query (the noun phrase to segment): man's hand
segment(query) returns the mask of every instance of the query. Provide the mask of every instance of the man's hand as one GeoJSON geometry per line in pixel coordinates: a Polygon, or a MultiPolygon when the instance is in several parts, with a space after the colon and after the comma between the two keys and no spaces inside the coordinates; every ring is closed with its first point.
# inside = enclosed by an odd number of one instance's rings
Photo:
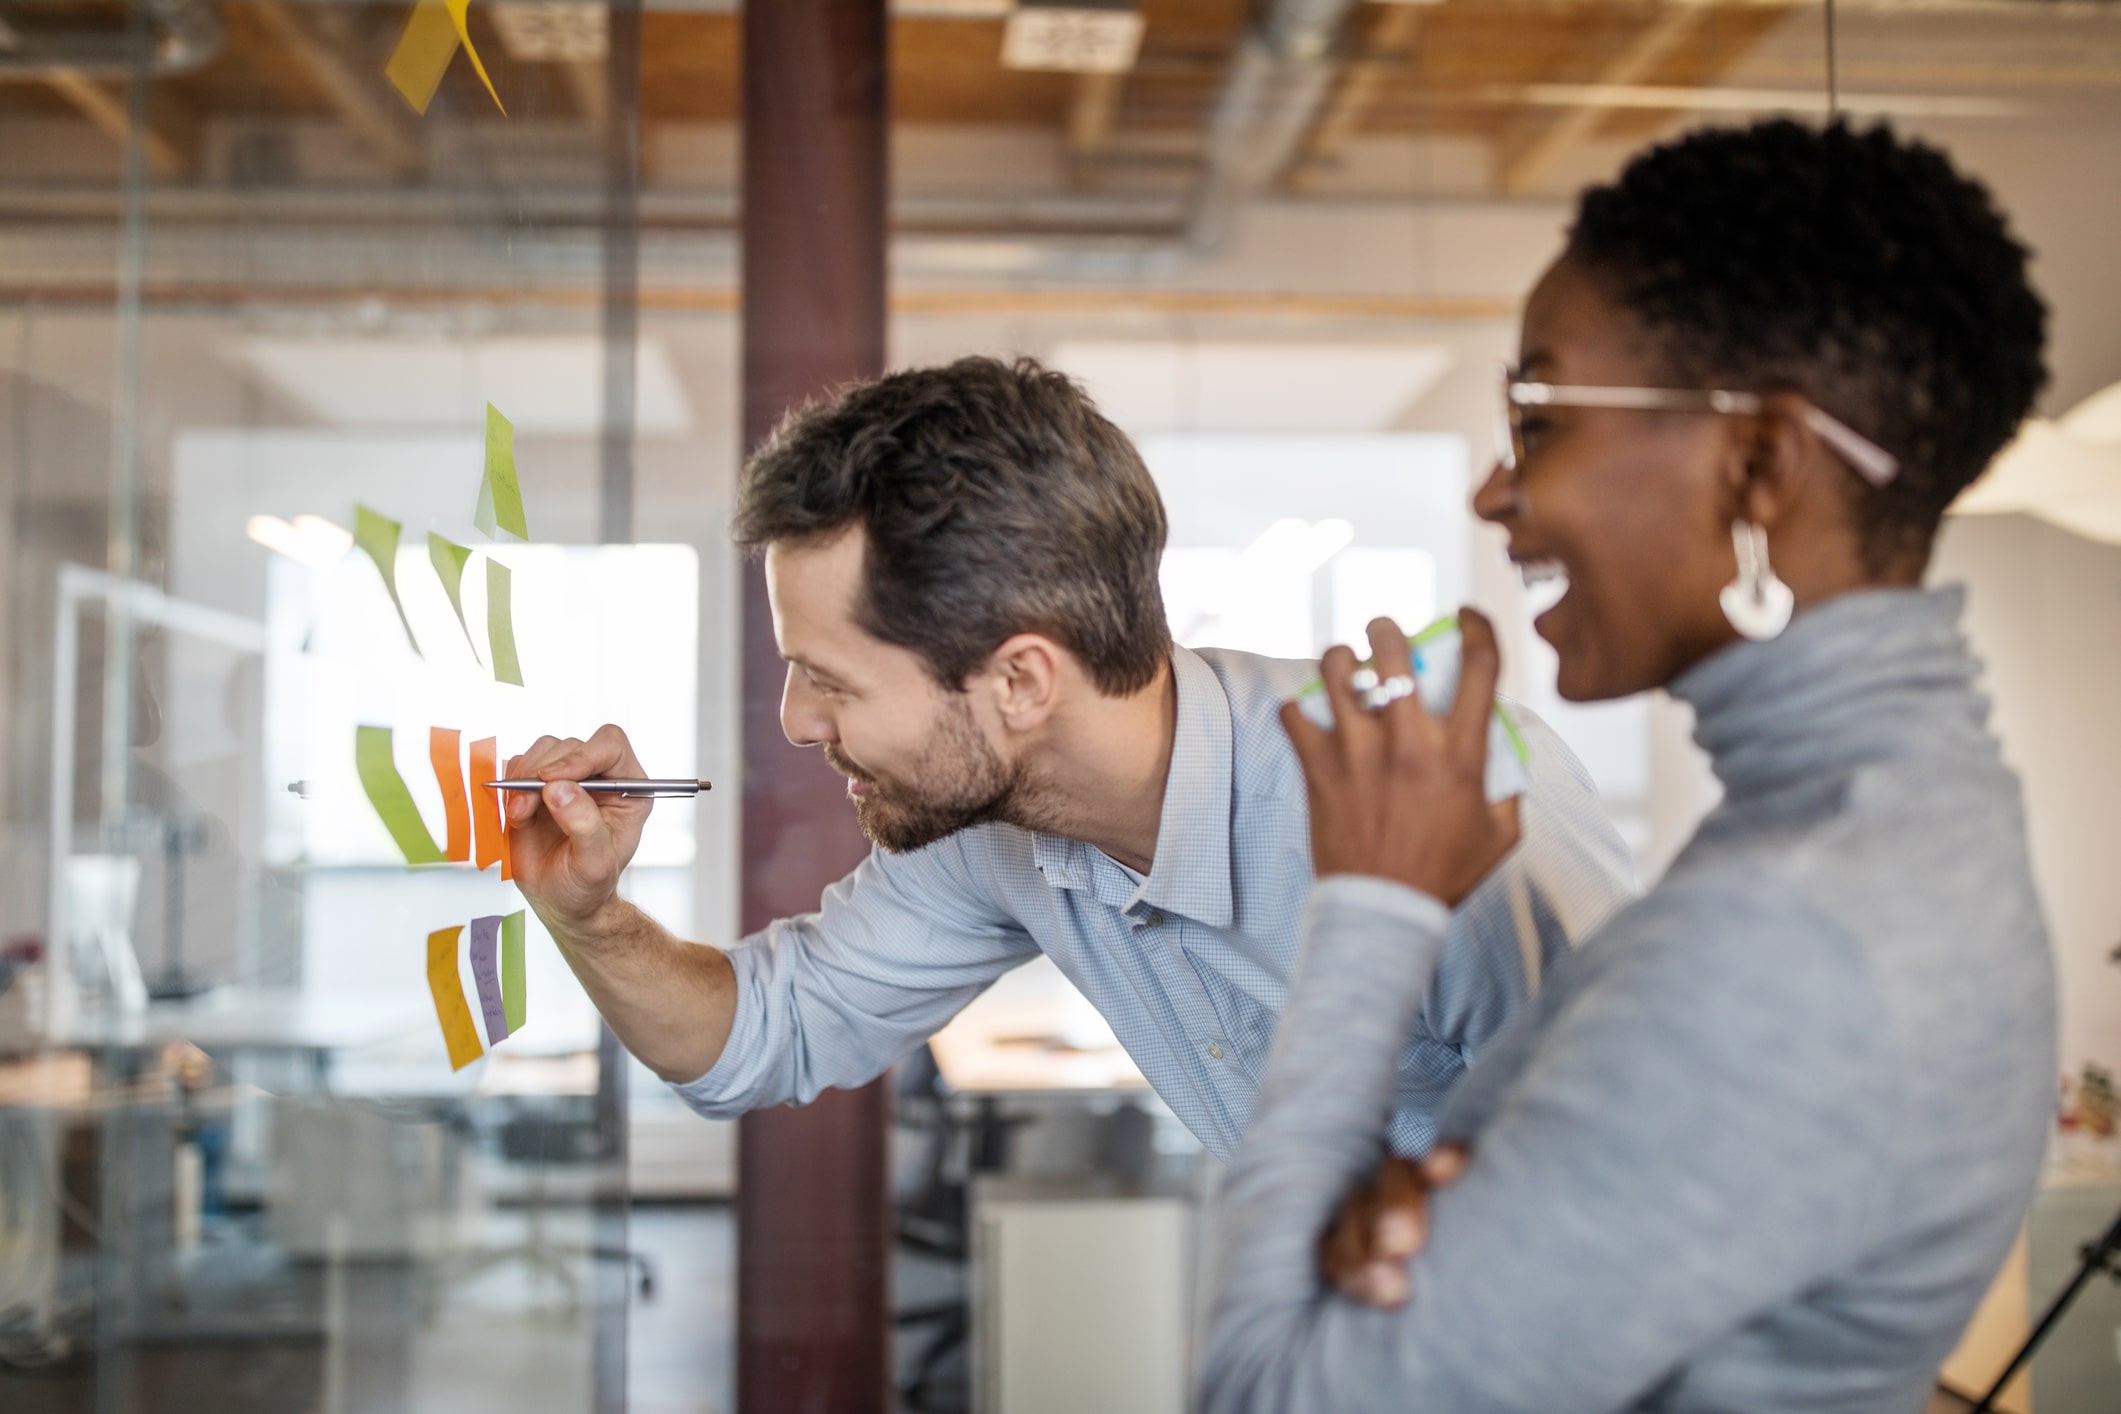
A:
{"type": "Polygon", "coordinates": [[[623,731],[607,723],[586,740],[541,737],[528,751],[507,761],[503,775],[513,778],[535,777],[548,783],[542,793],[505,792],[511,869],[516,882],[550,928],[580,933],[589,931],[598,913],[615,898],[618,878],[635,853],[651,804],[650,799],[592,795],[578,788],[577,782],[598,777],[641,777],[645,775],[623,731]]]}
{"type": "Polygon", "coordinates": [[[1383,1309],[1403,1305],[1411,1295],[1408,1263],[1426,1242],[1428,1227],[1428,1194],[1455,1181],[1466,1165],[1466,1151],[1460,1146],[1445,1146],[1418,1163],[1389,1156],[1373,1179],[1346,1198],[1320,1243],[1321,1270],[1324,1278],[1350,1299],[1383,1309]]]}
{"type": "MultiPolygon", "coordinates": [[[[1468,609],[1461,614],[1462,662],[1458,694],[1448,715],[1432,717],[1414,691],[1374,711],[1363,706],[1351,679],[1357,663],[1348,647],[1334,646],[1320,665],[1336,724],[1331,730],[1318,727],[1293,701],[1282,708],[1283,723],[1304,769],[1309,800],[1314,870],[1318,876],[1353,873],[1402,882],[1454,907],[1502,860],[1518,840],[1518,801],[1488,802],[1485,792],[1487,739],[1501,662],[1492,626],[1484,616],[1468,609]]],[[[1391,619],[1381,618],[1368,625],[1378,678],[1412,678],[1410,650],[1403,632],[1391,619]]]]}

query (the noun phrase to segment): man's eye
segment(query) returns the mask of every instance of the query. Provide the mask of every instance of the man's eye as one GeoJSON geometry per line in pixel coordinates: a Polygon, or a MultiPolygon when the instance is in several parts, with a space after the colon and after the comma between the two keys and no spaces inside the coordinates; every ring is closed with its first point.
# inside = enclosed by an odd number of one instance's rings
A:
{"type": "Polygon", "coordinates": [[[1544,415],[1531,414],[1523,416],[1519,423],[1518,434],[1527,451],[1531,450],[1538,441],[1551,431],[1552,425],[1551,420],[1544,415]]]}

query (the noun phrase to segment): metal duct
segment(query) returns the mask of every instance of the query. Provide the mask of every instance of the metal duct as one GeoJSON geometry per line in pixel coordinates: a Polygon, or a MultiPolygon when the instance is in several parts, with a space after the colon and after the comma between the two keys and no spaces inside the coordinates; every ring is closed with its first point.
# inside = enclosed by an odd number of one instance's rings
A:
{"type": "MultiPolygon", "coordinates": [[[[14,41],[0,52],[0,81],[39,80],[57,76],[129,79],[136,69],[131,33],[103,31],[51,32],[12,30],[14,41]]],[[[158,77],[188,73],[208,63],[219,51],[225,34],[217,7],[208,0],[142,0],[152,34],[147,61],[149,74],[158,77]]]]}
{"type": "Polygon", "coordinates": [[[1195,254],[1211,252],[1225,242],[1241,204],[1273,183],[1291,161],[1329,91],[1338,70],[1333,55],[1354,0],[1276,0],[1242,40],[1208,116],[1203,173],[1188,224],[1186,243],[1195,254]]]}

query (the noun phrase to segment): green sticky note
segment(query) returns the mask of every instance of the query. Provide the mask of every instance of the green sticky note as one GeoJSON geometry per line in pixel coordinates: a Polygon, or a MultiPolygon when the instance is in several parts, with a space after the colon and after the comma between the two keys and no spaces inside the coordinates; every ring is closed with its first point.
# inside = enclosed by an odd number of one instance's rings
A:
{"type": "Polygon", "coordinates": [[[478,655],[476,643],[469,629],[462,603],[462,577],[472,551],[469,547],[459,546],[436,533],[429,532],[428,541],[431,562],[445,590],[476,659],[478,655]]]}
{"type": "Polygon", "coordinates": [[[415,653],[419,653],[419,645],[403,608],[395,581],[395,563],[401,528],[400,523],[389,519],[358,503],[356,507],[354,539],[356,544],[375,563],[415,653]]]}
{"type": "Polygon", "coordinates": [[[446,863],[446,853],[430,835],[394,762],[392,729],[386,727],[358,726],[356,737],[356,767],[365,792],[408,864],[446,863]]]}
{"type": "Polygon", "coordinates": [[[487,409],[484,470],[473,522],[488,537],[495,537],[497,528],[526,543],[529,538],[513,453],[513,428],[508,419],[489,403],[487,409]]]}
{"type": "Polygon", "coordinates": [[[504,1014],[509,1033],[513,1034],[523,1028],[527,1012],[525,969],[526,914],[523,909],[504,916],[502,923],[500,967],[504,1014]]]}
{"type": "Polygon", "coordinates": [[[507,567],[489,558],[487,563],[488,625],[490,658],[495,680],[521,686],[523,682],[512,623],[511,594],[511,574],[507,567]]]}

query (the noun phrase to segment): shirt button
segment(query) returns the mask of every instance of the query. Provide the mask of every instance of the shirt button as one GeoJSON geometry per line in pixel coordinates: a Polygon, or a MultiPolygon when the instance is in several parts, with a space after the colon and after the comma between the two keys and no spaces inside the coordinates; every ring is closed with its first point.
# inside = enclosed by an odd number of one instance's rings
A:
{"type": "Polygon", "coordinates": [[[1146,916],[1145,921],[1147,926],[1153,928],[1160,928],[1165,923],[1165,915],[1159,910],[1152,909],[1146,916]]]}
{"type": "Polygon", "coordinates": [[[1210,1043],[1207,1048],[1207,1052],[1210,1057],[1217,1060],[1221,1060],[1224,1056],[1223,1048],[1218,1043],[1210,1043]]]}

